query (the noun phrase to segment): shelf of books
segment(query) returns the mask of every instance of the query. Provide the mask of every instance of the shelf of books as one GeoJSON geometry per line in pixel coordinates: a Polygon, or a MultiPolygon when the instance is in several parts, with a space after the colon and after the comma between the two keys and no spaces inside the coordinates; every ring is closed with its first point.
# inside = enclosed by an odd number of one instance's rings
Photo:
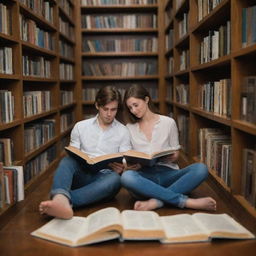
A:
{"type": "Polygon", "coordinates": [[[0,4],[1,21],[0,28],[0,98],[1,105],[0,114],[0,160],[3,164],[0,169],[0,218],[4,215],[28,194],[56,165],[60,158],[61,149],[68,143],[66,137],[69,137],[70,126],[75,120],[75,107],[74,96],[76,89],[74,78],[75,60],[74,55],[75,41],[73,37],[75,26],[72,21],[74,6],[73,2],[69,0],[55,1],[56,0],[33,1],[20,0],[16,1],[7,1],[3,0],[0,4]]]}
{"type": "Polygon", "coordinates": [[[99,87],[106,85],[112,85],[117,87],[123,95],[126,88],[132,84],[143,84],[149,89],[155,102],[159,102],[159,54],[159,6],[161,1],[154,0],[138,1],[123,0],[113,1],[97,1],[81,0],[80,15],[81,13],[81,44],[82,52],[81,56],[82,76],[82,94],[83,112],[85,116],[90,116],[93,110],[93,102],[95,94],[99,87]]]}
{"type": "Polygon", "coordinates": [[[208,165],[210,172],[210,181],[222,194],[228,198],[230,203],[237,215],[244,219],[255,223],[256,213],[256,90],[256,71],[255,67],[256,51],[256,1],[228,0],[211,1],[195,0],[185,1],[174,0],[165,2],[165,25],[166,43],[165,60],[167,71],[165,76],[166,102],[169,111],[177,121],[180,133],[181,146],[187,145],[186,137],[192,138],[186,152],[189,161],[202,161],[208,165]],[[240,208],[245,210],[239,213],[240,208]]]}

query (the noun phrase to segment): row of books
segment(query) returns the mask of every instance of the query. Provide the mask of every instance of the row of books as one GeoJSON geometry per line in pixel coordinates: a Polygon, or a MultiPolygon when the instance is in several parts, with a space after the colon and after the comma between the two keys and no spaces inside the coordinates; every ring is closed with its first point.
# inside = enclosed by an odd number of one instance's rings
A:
{"type": "Polygon", "coordinates": [[[245,47],[256,43],[256,5],[250,7],[242,9],[242,47],[245,47]]]}
{"type": "Polygon", "coordinates": [[[189,116],[187,115],[179,115],[177,118],[177,123],[179,134],[179,140],[181,147],[182,150],[186,153],[188,153],[189,147],[189,116]]]}
{"type": "Polygon", "coordinates": [[[202,85],[199,87],[198,98],[199,107],[207,111],[222,115],[229,117],[231,116],[231,80],[229,79],[221,79],[223,80],[216,81],[212,81],[202,85]]]}
{"type": "Polygon", "coordinates": [[[225,25],[221,25],[218,30],[211,30],[209,31],[207,36],[205,36],[200,44],[200,53],[199,60],[201,64],[204,63],[217,59],[220,57],[230,54],[231,48],[231,40],[230,38],[231,34],[231,30],[230,21],[227,21],[225,25]]]}
{"type": "Polygon", "coordinates": [[[60,93],[60,101],[62,106],[70,104],[74,102],[74,92],[71,90],[61,90],[60,93]]]}
{"type": "Polygon", "coordinates": [[[170,75],[174,73],[174,58],[173,57],[169,57],[168,64],[168,74],[170,74],[170,75]]]}
{"type": "Polygon", "coordinates": [[[242,173],[242,194],[247,201],[255,208],[256,208],[256,150],[251,148],[244,148],[242,152],[243,156],[242,160],[243,164],[242,173]]]}
{"type": "Polygon", "coordinates": [[[171,28],[166,36],[166,49],[167,51],[173,48],[174,46],[174,30],[172,29],[171,28]]]}
{"type": "Polygon", "coordinates": [[[5,166],[9,166],[13,164],[14,160],[14,149],[13,140],[11,138],[7,138],[4,137],[0,138],[0,162],[2,162],[5,166]]]}
{"type": "Polygon", "coordinates": [[[231,184],[232,159],[231,157],[232,151],[231,138],[229,134],[225,134],[221,129],[213,128],[200,128],[199,131],[199,155],[201,161],[207,164],[208,168],[216,172],[216,173],[229,187],[231,184]]]}
{"type": "Polygon", "coordinates": [[[179,84],[178,86],[177,84],[175,88],[176,92],[176,102],[182,104],[189,104],[189,85],[187,84],[179,84]]]}
{"type": "Polygon", "coordinates": [[[70,59],[74,59],[74,47],[71,45],[62,40],[59,40],[59,52],[62,58],[63,57],[70,59]]]}
{"type": "Polygon", "coordinates": [[[74,66],[73,64],[61,63],[59,65],[60,79],[63,80],[74,80],[74,66]]]}
{"type": "Polygon", "coordinates": [[[14,97],[12,93],[12,91],[6,90],[0,90],[0,123],[8,123],[13,121],[14,119],[14,97]]]}
{"type": "Polygon", "coordinates": [[[181,54],[180,55],[180,68],[181,72],[183,70],[187,70],[185,69],[189,68],[190,62],[190,54],[189,49],[185,50],[182,50],[181,54]]]}
{"type": "Polygon", "coordinates": [[[45,119],[39,122],[31,123],[30,124],[25,126],[24,133],[24,147],[25,153],[31,152],[32,151],[38,148],[42,145],[44,144],[55,136],[55,128],[56,120],[54,119],[45,119]]]}
{"type": "Polygon", "coordinates": [[[157,16],[154,14],[123,14],[103,15],[99,15],[93,14],[95,15],[83,15],[81,16],[82,28],[92,29],[93,28],[127,28],[131,29],[136,28],[157,28],[157,16]]]}
{"type": "Polygon", "coordinates": [[[12,31],[12,19],[11,21],[12,17],[11,12],[8,6],[3,3],[0,3],[0,33],[7,34],[7,35],[11,35],[12,31]]]}
{"type": "Polygon", "coordinates": [[[83,38],[83,51],[88,52],[132,52],[136,51],[143,52],[157,52],[157,45],[158,41],[156,37],[155,37],[143,39],[137,38],[132,38],[110,39],[103,39],[85,40],[85,38],[83,38]]]}
{"type": "Polygon", "coordinates": [[[241,119],[251,123],[256,124],[256,76],[248,76],[243,78],[241,89],[241,119]]]}
{"type": "Polygon", "coordinates": [[[69,17],[72,21],[73,19],[73,7],[69,0],[59,0],[58,3],[59,1],[59,5],[65,12],[69,17]]]}
{"type": "Polygon", "coordinates": [[[41,56],[33,56],[23,55],[22,57],[23,71],[23,75],[26,76],[32,76],[44,78],[50,78],[51,76],[51,61],[41,56]]]}
{"type": "Polygon", "coordinates": [[[23,167],[21,166],[3,166],[3,163],[0,162],[0,209],[2,209],[9,205],[13,204],[20,201],[24,200],[24,188],[23,171],[23,167]]]}
{"type": "Polygon", "coordinates": [[[49,0],[40,1],[36,0],[19,0],[19,2],[23,4],[28,8],[29,8],[35,13],[45,18],[48,22],[53,23],[54,21],[54,11],[52,6],[51,5],[51,1],[49,0]]]}
{"type": "Polygon", "coordinates": [[[43,112],[48,111],[51,109],[51,95],[50,91],[45,91],[47,90],[43,91],[25,91],[23,97],[23,106],[24,116],[26,117],[38,114],[43,112]]]}
{"type": "Polygon", "coordinates": [[[55,46],[55,41],[53,36],[50,32],[43,29],[33,20],[26,18],[24,15],[20,14],[20,35],[22,40],[30,43],[43,48],[50,50],[54,50],[55,46]]]}
{"type": "Polygon", "coordinates": [[[221,0],[199,0],[197,1],[198,9],[198,21],[200,21],[206,16],[217,6],[223,1],[221,0]]]}
{"type": "Polygon", "coordinates": [[[149,62],[130,62],[114,63],[116,62],[110,63],[89,63],[85,61],[83,61],[83,75],[88,76],[118,76],[125,77],[129,76],[146,75],[153,75],[157,73],[157,64],[155,61],[149,62]]]}
{"type": "Polygon", "coordinates": [[[37,176],[41,173],[45,171],[48,167],[56,158],[57,154],[57,150],[56,145],[53,145],[37,156],[29,161],[30,162],[27,162],[24,168],[24,183],[25,185],[32,179],[37,176]]]}
{"type": "Polygon", "coordinates": [[[65,21],[60,15],[59,20],[59,31],[69,39],[73,41],[75,40],[75,33],[74,26],[73,26],[67,21],[65,21]]]}
{"type": "Polygon", "coordinates": [[[173,83],[171,82],[169,82],[166,87],[166,100],[169,101],[173,101],[173,83]]]}
{"type": "Polygon", "coordinates": [[[73,111],[66,113],[62,113],[60,116],[60,131],[63,132],[67,131],[70,128],[74,125],[75,118],[75,114],[74,111],[73,111]]]}
{"type": "Polygon", "coordinates": [[[183,16],[181,20],[179,21],[178,22],[178,28],[179,34],[179,38],[181,38],[187,34],[188,32],[188,13],[183,13],[183,16]]]}
{"type": "MultiPolygon", "coordinates": [[[[87,88],[83,88],[82,93],[82,99],[85,101],[89,101],[94,102],[96,95],[99,89],[100,88],[85,87],[87,88]]],[[[154,86],[147,86],[147,89],[149,93],[150,94],[152,99],[154,100],[158,99],[158,87],[153,85],[154,86]]],[[[119,91],[122,97],[122,99],[124,95],[127,88],[118,87],[118,91],[119,91]]]]}
{"type": "Polygon", "coordinates": [[[157,2],[157,0],[81,0],[81,5],[84,6],[92,5],[93,6],[110,5],[126,5],[143,4],[156,4],[157,2]]]}
{"type": "Polygon", "coordinates": [[[0,46],[0,73],[5,74],[13,74],[13,52],[11,47],[4,47],[0,46]]]}

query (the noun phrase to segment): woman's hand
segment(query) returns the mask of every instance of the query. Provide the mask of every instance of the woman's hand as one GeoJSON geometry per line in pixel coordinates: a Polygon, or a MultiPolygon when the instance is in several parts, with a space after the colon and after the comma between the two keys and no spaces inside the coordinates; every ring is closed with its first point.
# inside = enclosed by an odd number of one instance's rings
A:
{"type": "Polygon", "coordinates": [[[160,161],[165,163],[176,162],[179,156],[179,151],[175,151],[175,152],[171,154],[160,158],[160,161]]]}
{"type": "Polygon", "coordinates": [[[123,172],[124,168],[124,164],[116,162],[112,162],[114,163],[109,163],[108,166],[114,171],[119,174],[121,174],[123,172]]]}
{"type": "Polygon", "coordinates": [[[141,164],[137,163],[139,164],[128,165],[130,166],[126,165],[124,170],[132,170],[136,171],[140,169],[142,167],[141,164]]]}

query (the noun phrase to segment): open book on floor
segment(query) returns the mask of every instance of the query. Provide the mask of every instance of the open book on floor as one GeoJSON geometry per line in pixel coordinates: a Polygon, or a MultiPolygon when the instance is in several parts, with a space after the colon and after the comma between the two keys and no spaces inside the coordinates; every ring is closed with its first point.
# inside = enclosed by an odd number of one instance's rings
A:
{"type": "Polygon", "coordinates": [[[67,146],[69,147],[64,147],[67,152],[67,153],[80,161],[84,161],[84,163],[89,166],[87,167],[90,169],[96,170],[100,170],[106,168],[108,168],[108,164],[112,162],[117,162],[122,163],[124,157],[129,166],[130,163],[131,164],[139,163],[144,166],[144,165],[148,166],[152,166],[159,158],[163,156],[172,154],[175,151],[171,150],[166,150],[159,152],[154,153],[152,154],[148,154],[141,152],[136,151],[134,150],[130,150],[122,153],[118,153],[108,154],[96,157],[91,157],[77,148],[72,146],[67,146]]]}
{"type": "Polygon", "coordinates": [[[120,241],[129,240],[158,240],[163,243],[206,242],[214,238],[245,239],[251,239],[256,238],[252,233],[237,222],[231,217],[226,214],[217,214],[197,213],[192,215],[186,214],[181,214],[169,216],[159,216],[155,211],[145,211],[125,210],[121,212],[117,209],[113,207],[108,207],[95,212],[85,217],[78,217],[76,216],[69,220],[63,220],[55,218],[38,229],[31,233],[31,235],[58,243],[73,247],[96,243],[114,239],[119,239],[120,241]]]}

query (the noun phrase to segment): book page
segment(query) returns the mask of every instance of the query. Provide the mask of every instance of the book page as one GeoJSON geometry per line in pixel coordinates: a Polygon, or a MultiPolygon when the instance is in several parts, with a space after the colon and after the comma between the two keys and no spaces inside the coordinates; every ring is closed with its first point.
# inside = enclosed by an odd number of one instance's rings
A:
{"type": "Polygon", "coordinates": [[[130,210],[126,210],[122,212],[122,218],[123,228],[126,230],[130,229],[135,230],[157,230],[162,229],[162,228],[158,214],[152,211],[140,211],[130,210]]]}
{"type": "Polygon", "coordinates": [[[121,221],[120,212],[119,210],[113,207],[108,207],[91,214],[87,217],[88,221],[87,232],[87,234],[92,234],[106,227],[113,225],[121,225],[121,221]]]}
{"type": "Polygon", "coordinates": [[[40,228],[33,232],[32,231],[32,235],[37,235],[37,233],[40,238],[40,234],[43,234],[50,237],[54,237],[58,238],[62,240],[66,240],[70,241],[75,244],[76,241],[86,232],[87,220],[85,217],[78,217],[76,216],[69,220],[59,219],[55,218],[40,228]]]}
{"type": "Polygon", "coordinates": [[[221,233],[225,236],[225,233],[234,234],[245,234],[249,237],[253,236],[249,231],[231,217],[226,214],[213,214],[201,213],[197,213],[193,215],[193,218],[199,223],[205,227],[209,232],[210,233],[215,233],[213,232],[221,233]]]}
{"type": "Polygon", "coordinates": [[[182,242],[187,241],[207,241],[209,240],[208,236],[207,231],[195,222],[190,214],[177,214],[179,215],[166,216],[160,217],[166,236],[167,240],[175,242],[182,241],[182,242]]]}

